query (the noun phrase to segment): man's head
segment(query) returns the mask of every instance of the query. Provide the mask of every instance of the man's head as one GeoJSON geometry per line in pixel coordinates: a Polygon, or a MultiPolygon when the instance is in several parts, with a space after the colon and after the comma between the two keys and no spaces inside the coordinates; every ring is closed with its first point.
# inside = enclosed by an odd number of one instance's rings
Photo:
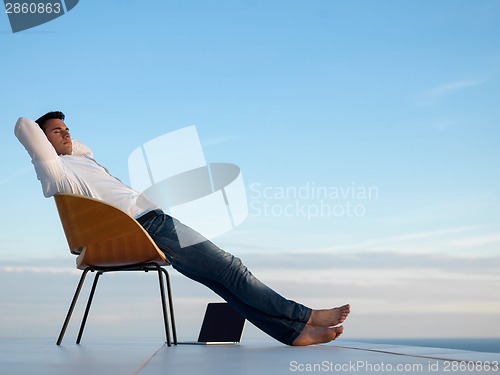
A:
{"type": "Polygon", "coordinates": [[[43,130],[49,141],[59,155],[71,155],[72,151],[72,143],[69,131],[69,129],[64,122],[65,116],[62,112],[58,111],[47,113],[35,121],[40,127],[43,130]]]}

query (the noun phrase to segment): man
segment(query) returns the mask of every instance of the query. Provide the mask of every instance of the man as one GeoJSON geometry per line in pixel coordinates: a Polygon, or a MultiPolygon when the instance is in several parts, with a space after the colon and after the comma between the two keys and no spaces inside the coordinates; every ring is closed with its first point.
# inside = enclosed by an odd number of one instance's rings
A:
{"type": "Polygon", "coordinates": [[[200,234],[166,214],[142,194],[125,185],[94,160],[92,150],[71,137],[62,112],[49,112],[35,121],[20,117],[15,127],[15,134],[31,156],[39,180],[45,197],[50,197],[60,192],[78,194],[102,200],[123,210],[133,217],[142,225],[165,255],[175,269],[186,276],[207,286],[223,298],[244,317],[272,337],[287,345],[303,346],[329,342],[341,335],[343,331],[343,326],[339,326],[347,317],[350,311],[349,305],[323,310],[313,310],[303,305],[284,298],[255,278],[242,263],[240,259],[222,250],[210,241],[203,238],[194,245],[183,247],[179,245],[178,234],[200,238],[200,234]]]}

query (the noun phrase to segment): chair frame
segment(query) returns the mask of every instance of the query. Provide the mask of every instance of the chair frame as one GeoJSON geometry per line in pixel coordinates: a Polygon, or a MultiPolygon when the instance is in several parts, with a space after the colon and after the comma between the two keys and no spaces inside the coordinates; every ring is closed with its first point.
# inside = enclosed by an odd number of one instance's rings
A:
{"type": "MultiPolygon", "coordinates": [[[[71,303],[59,335],[56,344],[61,345],[63,339],[88,272],[96,272],[81,323],[76,343],[80,344],[97,285],[100,276],[109,272],[132,271],[156,271],[158,275],[162,309],[166,340],[168,346],[177,345],[177,337],[169,272],[161,265],[169,265],[163,255],[149,236],[137,222],[126,213],[117,208],[95,199],[73,194],[60,194],[55,195],[55,200],[71,252],[78,256],[76,267],[83,270],[71,303]],[[91,206],[108,210],[112,213],[120,215],[125,221],[150,248],[154,256],[152,260],[135,263],[130,263],[130,260],[124,262],[112,256],[107,259],[102,258],[102,254],[108,255],[102,252],[101,243],[97,244],[97,250],[92,252],[93,248],[82,241],[87,241],[88,235],[87,227],[83,231],[84,235],[74,234],[72,228],[81,219],[72,217],[68,218],[64,216],[68,209],[67,200],[77,201],[81,208],[91,206]],[[167,301],[165,297],[165,285],[163,277],[165,277],[169,311],[167,314],[167,301]],[[172,330],[172,341],[169,323],[169,314],[172,330]],[[101,265],[96,259],[101,260],[101,265]],[[154,255],[156,250],[158,254],[154,255]]],[[[83,212],[84,221],[89,219],[88,212],[83,212]]],[[[131,253],[130,249],[135,247],[127,245],[128,257],[131,253]]],[[[99,238],[98,242],[109,241],[109,238],[99,238]]],[[[96,208],[89,208],[89,213],[96,208]]],[[[92,226],[99,226],[93,222],[92,226]]],[[[147,253],[146,257],[152,255],[147,253]]]]}
{"type": "Polygon", "coordinates": [[[167,303],[165,297],[165,287],[162,274],[164,274],[166,281],[169,311],[172,328],[173,344],[177,346],[177,337],[172,296],[170,278],[167,270],[158,263],[152,262],[137,266],[109,268],[86,267],[83,271],[59,335],[56,344],[61,345],[63,339],[68,325],[75,307],[88,272],[96,272],[83,317],[81,323],[76,343],[80,344],[95,292],[99,278],[103,274],[108,272],[131,271],[142,271],[146,272],[153,271],[158,271],[161,300],[167,346],[172,346],[172,339],[170,334],[169,321],[167,310],[167,303]]]}

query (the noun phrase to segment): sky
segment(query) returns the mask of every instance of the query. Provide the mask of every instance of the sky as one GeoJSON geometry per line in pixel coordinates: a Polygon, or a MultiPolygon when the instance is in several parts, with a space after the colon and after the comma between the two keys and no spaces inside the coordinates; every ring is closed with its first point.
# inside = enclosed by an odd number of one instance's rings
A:
{"type": "MultiPolygon", "coordinates": [[[[124,182],[130,182],[126,161],[132,151],[153,138],[195,124],[207,162],[228,162],[240,166],[247,195],[249,215],[240,226],[214,240],[219,246],[241,257],[255,275],[287,297],[320,309],[350,302],[353,311],[345,326],[345,338],[384,337],[500,337],[500,295],[497,287],[500,280],[500,105],[500,2],[493,0],[395,1],[281,0],[139,1],[127,0],[81,1],[72,11],[48,23],[13,34],[6,14],[0,15],[0,157],[2,161],[0,183],[3,213],[0,219],[0,335],[7,337],[56,337],[78,279],[52,199],[44,199],[28,155],[13,133],[15,122],[21,116],[35,119],[51,110],[63,110],[73,137],[92,147],[96,159],[124,182]]],[[[162,325],[156,287],[139,277],[110,276],[99,303],[97,297],[86,333],[89,337],[132,336],[157,337],[162,325]],[[138,303],[130,306],[132,292],[138,303]]],[[[194,339],[206,304],[219,298],[172,270],[181,335],[194,339]]],[[[260,337],[256,329],[249,327],[247,337],[260,337]]]]}

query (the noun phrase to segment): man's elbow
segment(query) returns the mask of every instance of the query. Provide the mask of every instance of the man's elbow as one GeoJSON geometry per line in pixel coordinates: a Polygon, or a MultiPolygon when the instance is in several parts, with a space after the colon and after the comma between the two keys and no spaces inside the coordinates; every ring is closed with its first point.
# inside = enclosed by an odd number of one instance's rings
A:
{"type": "Polygon", "coordinates": [[[17,138],[19,138],[23,136],[24,135],[29,134],[30,129],[38,127],[38,124],[31,119],[23,117],[20,117],[17,121],[14,129],[14,133],[17,138]]]}

